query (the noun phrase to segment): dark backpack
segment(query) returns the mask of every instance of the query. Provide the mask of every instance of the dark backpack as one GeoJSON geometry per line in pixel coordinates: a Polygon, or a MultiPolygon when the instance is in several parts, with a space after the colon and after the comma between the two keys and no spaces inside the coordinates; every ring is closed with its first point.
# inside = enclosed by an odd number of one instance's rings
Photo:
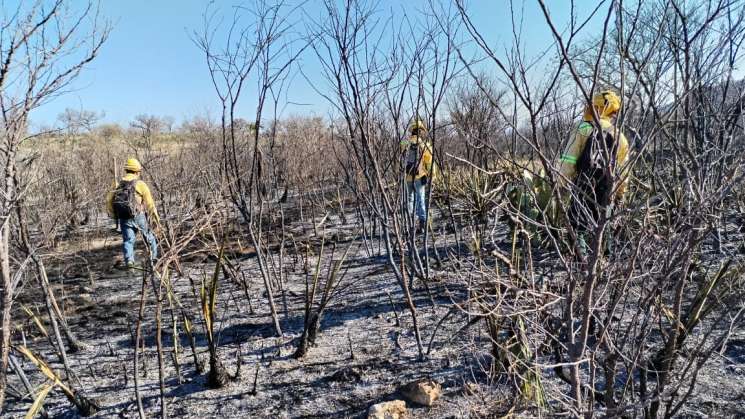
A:
{"type": "Polygon", "coordinates": [[[408,175],[415,176],[418,174],[419,169],[419,165],[422,160],[422,148],[418,142],[409,145],[406,156],[406,172],[408,175]]]}
{"type": "Polygon", "coordinates": [[[113,209],[117,219],[123,220],[132,219],[139,213],[138,208],[139,206],[137,202],[135,187],[137,180],[127,181],[122,180],[119,184],[114,192],[112,203],[113,209]]]}
{"type": "Polygon", "coordinates": [[[611,178],[607,174],[605,169],[607,165],[606,157],[615,159],[616,149],[616,142],[612,135],[608,132],[594,127],[592,132],[588,137],[582,152],[577,161],[577,184],[580,188],[580,192],[585,196],[585,200],[592,199],[596,205],[606,205],[610,203],[610,198],[612,186],[611,178]],[[608,150],[608,155],[606,156],[604,149],[605,144],[605,150],[608,150]]]}

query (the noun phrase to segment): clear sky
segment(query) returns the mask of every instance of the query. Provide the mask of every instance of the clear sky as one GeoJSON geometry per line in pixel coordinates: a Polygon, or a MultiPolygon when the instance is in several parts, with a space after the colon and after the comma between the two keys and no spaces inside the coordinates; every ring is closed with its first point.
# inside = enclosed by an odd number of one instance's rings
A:
{"type": "MultiPolygon", "coordinates": [[[[190,32],[202,27],[202,18],[207,2],[202,0],[101,0],[102,14],[114,24],[111,35],[100,54],[74,84],[74,90],[34,111],[31,116],[34,125],[54,124],[58,114],[68,107],[105,113],[104,121],[115,122],[125,125],[137,114],[145,113],[173,117],[178,121],[210,111],[216,118],[218,106],[217,98],[211,84],[203,56],[190,38],[190,32]]],[[[494,46],[510,42],[512,26],[507,0],[471,0],[469,6],[474,22],[494,46]]],[[[535,53],[551,45],[552,39],[535,0],[515,0],[516,7],[524,9],[524,35],[527,47],[535,53]]],[[[287,99],[304,105],[291,105],[285,109],[284,114],[313,113],[324,115],[329,106],[313,90],[303,78],[297,76],[287,99]]],[[[426,0],[380,0],[381,9],[409,11],[416,16],[416,9],[427,10],[426,0]]],[[[552,15],[565,24],[569,11],[569,0],[548,0],[552,15]]],[[[312,77],[318,65],[309,54],[302,63],[304,71],[312,77]]],[[[597,0],[576,1],[580,13],[588,14],[597,4],[597,0]]],[[[320,0],[311,0],[303,6],[308,14],[315,15],[320,14],[320,0]]],[[[250,118],[251,103],[247,97],[244,117],[250,118]]],[[[221,7],[230,7],[235,1],[228,0],[215,3],[221,7]]]]}

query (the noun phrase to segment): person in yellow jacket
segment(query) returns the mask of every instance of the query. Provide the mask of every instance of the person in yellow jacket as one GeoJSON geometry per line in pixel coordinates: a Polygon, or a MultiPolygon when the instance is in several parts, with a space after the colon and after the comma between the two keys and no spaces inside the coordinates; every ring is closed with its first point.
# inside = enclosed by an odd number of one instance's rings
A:
{"type": "Polygon", "coordinates": [[[151,222],[159,225],[159,216],[149,188],[145,182],[139,179],[143,168],[136,158],[129,158],[124,167],[125,174],[119,182],[114,184],[114,188],[107,196],[107,208],[109,215],[117,221],[120,227],[123,240],[124,265],[129,269],[135,267],[134,250],[137,231],[141,232],[149,247],[151,260],[156,260],[159,252],[155,235],[150,227],[151,222]]]}
{"type": "Polygon", "coordinates": [[[426,184],[431,181],[434,173],[433,166],[432,146],[426,139],[427,129],[424,123],[420,119],[416,119],[411,125],[409,131],[409,137],[404,139],[400,142],[400,146],[405,158],[405,164],[407,196],[409,214],[415,213],[419,222],[419,229],[424,229],[427,221],[426,194],[426,184]]]}
{"type": "Polygon", "coordinates": [[[560,167],[562,178],[571,181],[573,185],[569,217],[569,221],[579,233],[581,248],[586,248],[583,235],[595,225],[599,217],[599,211],[608,207],[615,202],[621,202],[627,186],[629,175],[627,165],[629,143],[614,121],[621,109],[621,99],[612,91],[603,91],[594,95],[584,114],[583,120],[579,125],[574,139],[561,156],[560,167]],[[597,115],[598,121],[594,119],[593,112],[597,115]]]}

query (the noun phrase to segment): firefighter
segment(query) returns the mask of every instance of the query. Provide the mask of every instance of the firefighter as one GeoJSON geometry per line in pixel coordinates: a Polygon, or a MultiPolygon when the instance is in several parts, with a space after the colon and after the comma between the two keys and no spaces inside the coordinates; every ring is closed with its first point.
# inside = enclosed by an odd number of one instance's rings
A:
{"type": "Polygon", "coordinates": [[[427,128],[422,120],[416,118],[409,127],[409,138],[403,139],[400,143],[401,150],[405,158],[405,175],[408,209],[410,215],[415,214],[418,221],[418,230],[423,231],[427,226],[426,185],[432,180],[433,166],[432,145],[426,140],[427,128]]]}
{"type": "MultiPolygon", "coordinates": [[[[580,251],[586,254],[587,248],[586,235],[597,225],[602,211],[607,211],[615,204],[621,203],[627,187],[629,175],[627,165],[629,144],[625,136],[615,124],[615,120],[620,112],[622,104],[618,95],[612,91],[606,90],[594,95],[591,103],[586,107],[583,119],[577,129],[575,137],[561,156],[560,167],[562,178],[573,184],[569,212],[569,222],[578,234],[580,251]]],[[[610,239],[605,243],[610,246],[610,239]]]]}
{"type": "Polygon", "coordinates": [[[139,161],[134,158],[129,158],[124,167],[125,174],[116,186],[114,190],[109,193],[107,199],[107,207],[109,215],[119,223],[123,240],[123,247],[124,265],[128,270],[137,267],[134,256],[134,248],[137,231],[141,232],[149,248],[151,261],[157,259],[158,253],[158,247],[155,235],[151,227],[151,222],[159,226],[159,216],[149,188],[145,182],[140,179],[142,167],[139,161]]]}

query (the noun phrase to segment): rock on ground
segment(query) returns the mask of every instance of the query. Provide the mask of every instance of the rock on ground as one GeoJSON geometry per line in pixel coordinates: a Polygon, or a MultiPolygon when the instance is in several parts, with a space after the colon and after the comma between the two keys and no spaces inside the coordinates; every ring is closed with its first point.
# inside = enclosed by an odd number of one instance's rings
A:
{"type": "Polygon", "coordinates": [[[405,399],[413,403],[431,407],[442,394],[442,386],[434,380],[424,379],[412,382],[402,387],[401,392],[405,399]]]}
{"type": "Polygon", "coordinates": [[[393,400],[395,401],[381,402],[370,407],[368,415],[368,419],[401,419],[405,417],[407,413],[406,404],[403,400],[393,400]]]}

